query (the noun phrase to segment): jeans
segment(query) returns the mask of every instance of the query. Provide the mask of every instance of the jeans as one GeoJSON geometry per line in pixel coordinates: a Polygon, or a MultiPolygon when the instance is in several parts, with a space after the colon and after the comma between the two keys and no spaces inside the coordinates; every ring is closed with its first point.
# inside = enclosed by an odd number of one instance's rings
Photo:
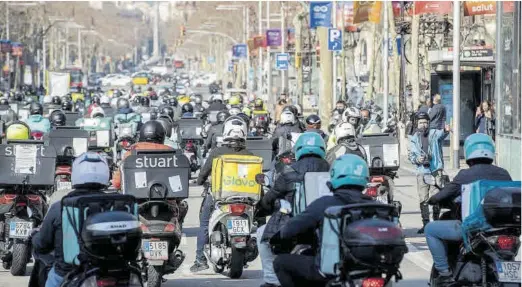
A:
{"type": "Polygon", "coordinates": [[[266,225],[266,224],[258,228],[257,233],[257,243],[259,254],[261,261],[263,273],[263,279],[265,283],[276,285],[281,285],[275,273],[273,265],[274,260],[275,256],[272,252],[269,242],[265,241],[263,242],[261,241],[266,225]]]}
{"type": "Polygon", "coordinates": [[[277,256],[274,262],[274,268],[282,287],[299,287],[303,286],[312,287],[322,287],[326,286],[328,279],[322,276],[317,269],[315,262],[315,257],[311,256],[290,254],[282,254],[277,256]]]}
{"type": "Polygon", "coordinates": [[[209,222],[214,206],[214,202],[211,194],[207,194],[202,203],[200,214],[200,227],[199,231],[197,235],[197,241],[196,260],[203,262],[207,262],[206,258],[204,254],[204,246],[208,243],[209,233],[208,229],[209,227],[209,222]]]}
{"type": "Polygon", "coordinates": [[[461,221],[457,220],[442,220],[440,221],[434,221],[425,226],[425,231],[426,241],[433,258],[435,268],[441,273],[449,273],[449,267],[445,241],[462,241],[461,221]]]}
{"type": "Polygon", "coordinates": [[[45,287],[59,287],[62,283],[64,279],[64,278],[60,276],[55,272],[55,268],[54,267],[49,271],[45,287]]]}

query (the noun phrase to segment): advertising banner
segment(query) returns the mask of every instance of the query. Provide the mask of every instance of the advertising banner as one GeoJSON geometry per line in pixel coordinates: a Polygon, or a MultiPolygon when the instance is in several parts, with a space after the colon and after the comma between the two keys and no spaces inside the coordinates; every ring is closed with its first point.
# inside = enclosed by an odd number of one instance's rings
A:
{"type": "Polygon", "coordinates": [[[262,47],[266,47],[265,35],[258,35],[258,36],[254,36],[253,40],[254,42],[254,47],[257,48],[262,47]]]}
{"type": "MultiPolygon", "coordinates": [[[[464,16],[487,15],[496,15],[496,1],[464,1],[464,16]]],[[[503,13],[510,13],[514,12],[514,1],[502,1],[503,7],[503,13]]]]}
{"type": "Polygon", "coordinates": [[[414,13],[415,15],[424,14],[440,14],[442,15],[452,13],[452,2],[450,1],[415,1],[414,6],[414,13]]]}
{"type": "Polygon", "coordinates": [[[362,23],[368,21],[374,23],[380,23],[380,18],[382,3],[381,1],[355,1],[353,6],[354,12],[354,24],[362,23]]]}
{"type": "Polygon", "coordinates": [[[343,7],[342,12],[343,10],[344,24],[344,30],[350,32],[355,32],[358,30],[356,25],[354,23],[354,5],[353,1],[348,1],[343,3],[343,7]]]}
{"type": "Polygon", "coordinates": [[[12,52],[11,52],[13,56],[17,57],[21,57],[23,54],[23,47],[22,43],[17,42],[13,42],[12,45],[12,52]]]}
{"type": "Polygon", "coordinates": [[[332,25],[331,17],[332,9],[332,2],[310,2],[310,28],[323,27],[331,27],[332,25]]]}
{"type": "Polygon", "coordinates": [[[2,53],[6,53],[11,52],[11,41],[9,40],[0,40],[0,50],[2,53]]]}
{"type": "Polygon", "coordinates": [[[247,56],[247,45],[245,44],[237,44],[232,47],[232,56],[235,58],[246,58],[247,56]]]}
{"type": "Polygon", "coordinates": [[[272,47],[276,47],[281,46],[282,40],[281,30],[279,29],[268,29],[266,32],[266,45],[272,47]]]}

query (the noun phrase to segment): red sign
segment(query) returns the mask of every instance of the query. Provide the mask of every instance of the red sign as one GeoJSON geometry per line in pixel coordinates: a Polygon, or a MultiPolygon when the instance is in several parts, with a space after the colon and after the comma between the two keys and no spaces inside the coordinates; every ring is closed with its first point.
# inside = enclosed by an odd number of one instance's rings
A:
{"type": "Polygon", "coordinates": [[[357,27],[354,23],[354,15],[353,2],[349,1],[351,2],[344,2],[343,12],[344,22],[344,27],[345,31],[351,32],[355,32],[357,31],[357,27]]]}
{"type": "Polygon", "coordinates": [[[174,64],[175,68],[183,68],[184,66],[184,65],[183,61],[175,61],[174,64]]]}
{"type": "MultiPolygon", "coordinates": [[[[394,17],[394,18],[398,18],[401,17],[401,1],[394,1],[392,2],[392,6],[394,17]]],[[[412,15],[412,11],[411,7],[413,6],[409,6],[407,7],[409,8],[404,10],[404,15],[405,17],[410,16],[412,15]]],[[[405,3],[412,3],[408,1],[404,1],[405,5],[407,4],[405,3]]]]}
{"type": "Polygon", "coordinates": [[[440,15],[448,14],[452,12],[452,2],[450,1],[415,1],[414,6],[414,11],[415,15],[424,14],[442,14],[440,15]]]}
{"type": "Polygon", "coordinates": [[[257,48],[262,47],[266,47],[266,45],[265,36],[263,35],[253,36],[254,47],[257,48]]]}

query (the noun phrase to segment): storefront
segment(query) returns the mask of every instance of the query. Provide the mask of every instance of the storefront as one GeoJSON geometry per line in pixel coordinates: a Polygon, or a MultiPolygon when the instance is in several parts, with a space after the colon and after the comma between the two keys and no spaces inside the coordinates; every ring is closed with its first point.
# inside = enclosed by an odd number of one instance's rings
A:
{"type": "MultiPolygon", "coordinates": [[[[521,86],[522,79],[521,62],[521,25],[522,3],[515,1],[509,9],[497,9],[497,25],[496,34],[497,43],[502,43],[497,45],[495,94],[496,128],[497,165],[507,169],[514,179],[520,180],[521,176],[521,86]]],[[[505,5],[509,2],[498,2],[505,5]]]]}

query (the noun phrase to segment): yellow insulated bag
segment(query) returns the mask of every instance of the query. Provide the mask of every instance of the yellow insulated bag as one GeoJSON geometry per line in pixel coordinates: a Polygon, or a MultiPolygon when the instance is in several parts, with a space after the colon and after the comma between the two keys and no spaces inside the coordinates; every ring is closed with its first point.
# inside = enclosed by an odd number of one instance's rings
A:
{"type": "Polygon", "coordinates": [[[261,186],[255,182],[255,177],[257,174],[262,173],[263,161],[262,157],[246,155],[223,155],[213,160],[212,167],[212,189],[213,195],[215,200],[225,199],[232,196],[241,196],[259,200],[261,193],[261,186]]]}

